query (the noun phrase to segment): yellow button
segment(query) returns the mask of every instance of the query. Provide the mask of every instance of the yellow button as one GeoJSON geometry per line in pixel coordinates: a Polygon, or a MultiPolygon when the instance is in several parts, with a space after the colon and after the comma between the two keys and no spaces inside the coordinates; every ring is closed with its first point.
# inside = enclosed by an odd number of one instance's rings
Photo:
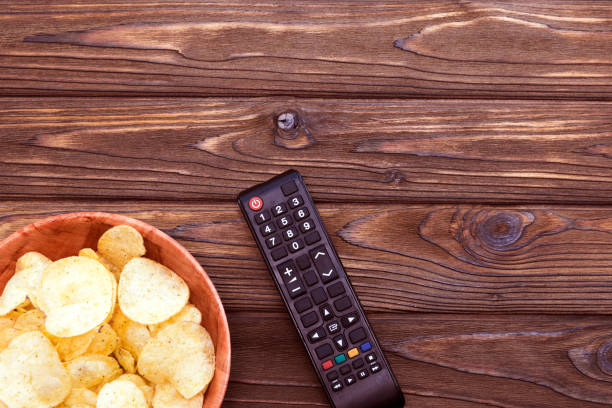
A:
{"type": "Polygon", "coordinates": [[[357,348],[352,348],[354,349],[349,350],[347,354],[348,354],[349,358],[353,358],[357,356],[359,353],[357,348]]]}

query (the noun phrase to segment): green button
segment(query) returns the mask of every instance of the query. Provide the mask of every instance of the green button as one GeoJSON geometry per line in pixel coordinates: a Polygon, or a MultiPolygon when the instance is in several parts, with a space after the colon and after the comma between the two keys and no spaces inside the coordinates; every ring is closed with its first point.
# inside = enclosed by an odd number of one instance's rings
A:
{"type": "Polygon", "coordinates": [[[341,354],[337,356],[336,355],[335,360],[336,364],[340,364],[346,361],[346,358],[344,354],[341,354]]]}

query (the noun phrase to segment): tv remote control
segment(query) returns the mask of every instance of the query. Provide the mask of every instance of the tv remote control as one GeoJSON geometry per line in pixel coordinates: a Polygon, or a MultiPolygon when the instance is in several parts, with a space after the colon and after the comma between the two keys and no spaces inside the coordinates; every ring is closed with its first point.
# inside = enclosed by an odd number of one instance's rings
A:
{"type": "Polygon", "coordinates": [[[240,193],[238,203],[310,358],[312,363],[333,408],[392,408],[404,406],[404,397],[367,319],[309,193],[299,173],[293,169],[240,193]]]}

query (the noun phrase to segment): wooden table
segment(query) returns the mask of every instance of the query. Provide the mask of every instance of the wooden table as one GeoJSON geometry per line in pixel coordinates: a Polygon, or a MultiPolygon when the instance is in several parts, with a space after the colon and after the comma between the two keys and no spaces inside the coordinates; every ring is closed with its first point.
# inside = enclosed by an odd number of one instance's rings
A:
{"type": "Polygon", "coordinates": [[[52,214],[83,210],[101,210],[129,215],[162,228],[191,251],[210,274],[226,306],[233,336],[233,367],[225,407],[309,407],[328,405],[235,203],[237,192],[292,167],[303,173],[351,278],[395,370],[411,408],[534,407],[600,407],[612,405],[612,173],[612,3],[601,1],[480,2],[414,1],[307,2],[101,1],[0,0],[0,191],[1,239],[28,223],[52,214]]]}

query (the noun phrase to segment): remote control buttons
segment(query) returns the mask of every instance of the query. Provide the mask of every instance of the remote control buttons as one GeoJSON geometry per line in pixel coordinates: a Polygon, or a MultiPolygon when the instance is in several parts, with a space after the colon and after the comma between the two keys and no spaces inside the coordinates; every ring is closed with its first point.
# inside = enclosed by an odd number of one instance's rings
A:
{"type": "Polygon", "coordinates": [[[292,209],[293,209],[302,205],[304,202],[301,196],[302,195],[296,195],[296,196],[291,198],[288,202],[289,207],[292,209]]]}
{"type": "Polygon", "coordinates": [[[370,365],[370,369],[372,373],[376,373],[380,371],[382,368],[380,364],[379,363],[375,363],[370,365]]]}
{"type": "Polygon", "coordinates": [[[303,248],[304,248],[304,243],[302,239],[300,238],[299,238],[294,241],[293,241],[288,245],[289,249],[289,251],[293,253],[298,251],[303,248]]]}
{"type": "Polygon", "coordinates": [[[345,384],[348,386],[349,386],[355,383],[356,381],[356,380],[355,376],[351,375],[344,379],[345,384]]]}
{"type": "Polygon", "coordinates": [[[321,245],[316,248],[310,251],[310,255],[313,260],[315,266],[323,282],[327,283],[337,278],[338,274],[335,269],[332,262],[328,252],[324,245],[321,245]]]}
{"type": "Polygon", "coordinates": [[[280,245],[281,241],[282,243],[280,235],[277,234],[266,239],[266,244],[269,249],[270,249],[276,246],[280,245]]]}
{"type": "Polygon", "coordinates": [[[331,345],[327,343],[320,346],[315,349],[315,353],[316,353],[318,358],[321,360],[333,354],[333,349],[331,345]]]}
{"type": "Polygon", "coordinates": [[[323,370],[328,370],[332,368],[333,366],[333,362],[330,360],[328,360],[324,362],[323,361],[322,366],[323,370]]]}
{"type": "Polygon", "coordinates": [[[282,193],[286,196],[288,196],[294,193],[298,190],[296,183],[293,181],[289,181],[281,186],[282,193]]]}
{"type": "Polygon", "coordinates": [[[350,340],[352,343],[356,343],[361,341],[365,339],[366,338],[366,334],[365,330],[361,327],[359,327],[351,332],[349,335],[350,340]]]}
{"type": "Polygon", "coordinates": [[[343,366],[339,370],[342,375],[346,375],[346,374],[350,373],[351,370],[350,365],[347,364],[343,366]]]}
{"type": "Polygon", "coordinates": [[[326,333],[323,327],[320,327],[310,332],[307,336],[308,338],[311,343],[315,343],[322,340],[326,337],[326,333]]]}
{"type": "Polygon", "coordinates": [[[353,349],[349,350],[347,354],[348,354],[349,358],[351,358],[351,359],[359,355],[358,349],[356,348],[351,348],[353,349]]]}
{"type": "Polygon", "coordinates": [[[287,215],[282,217],[277,220],[277,225],[278,223],[279,228],[284,228],[288,226],[293,224],[293,221],[290,215],[287,215]]]}
{"type": "Polygon", "coordinates": [[[338,365],[344,363],[346,360],[346,356],[344,354],[340,354],[335,357],[334,360],[338,365]]]}
{"type": "Polygon", "coordinates": [[[308,296],[301,298],[294,303],[295,308],[298,313],[301,313],[309,309],[313,306],[308,296]]]}
{"type": "Polygon", "coordinates": [[[318,321],[318,316],[316,312],[312,311],[302,316],[301,317],[301,321],[304,327],[309,327],[317,323],[318,321]]]}
{"type": "Polygon", "coordinates": [[[340,331],[340,326],[338,322],[336,321],[332,322],[327,324],[327,329],[330,334],[332,334],[336,333],[340,331]]]}
{"type": "Polygon", "coordinates": [[[321,240],[320,234],[316,231],[314,231],[309,234],[305,236],[305,241],[307,245],[311,245],[321,240]]]}
{"type": "Polygon", "coordinates": [[[276,226],[273,224],[275,223],[267,223],[260,228],[260,231],[263,236],[266,236],[276,231],[276,226]]]}
{"type": "Polygon", "coordinates": [[[311,263],[309,258],[307,254],[299,255],[296,259],[297,266],[298,266],[300,270],[304,270],[310,267],[311,263]]]}
{"type": "Polygon", "coordinates": [[[254,211],[259,211],[263,206],[263,201],[260,197],[256,196],[255,196],[251,198],[250,199],[248,203],[250,209],[254,211]]]}
{"type": "Polygon", "coordinates": [[[310,270],[303,274],[303,278],[305,282],[308,286],[313,286],[317,284],[318,282],[317,274],[312,270],[310,270]]]}
{"type": "Polygon", "coordinates": [[[329,379],[328,380],[332,381],[338,378],[339,376],[336,370],[331,372],[330,372],[325,376],[329,379]]]}
{"type": "Polygon", "coordinates": [[[326,321],[331,320],[334,316],[334,315],[331,308],[327,304],[322,306],[321,305],[320,311],[321,317],[326,321]]]}
{"type": "Polygon", "coordinates": [[[367,369],[363,369],[357,373],[357,377],[361,380],[362,380],[368,377],[369,375],[367,369]]]}
{"type": "Polygon", "coordinates": [[[289,254],[288,253],[285,247],[279,247],[272,251],[271,252],[270,254],[274,261],[277,261],[287,256],[289,254]]]}
{"type": "Polygon", "coordinates": [[[299,234],[296,228],[289,228],[283,231],[283,236],[286,242],[293,239],[299,235],[299,234]]]}
{"type": "Polygon", "coordinates": [[[377,358],[375,353],[371,353],[366,356],[366,359],[369,364],[370,363],[375,362],[377,358]]]}
{"type": "Polygon", "coordinates": [[[281,203],[274,206],[272,210],[274,215],[277,216],[281,215],[286,212],[287,212],[287,208],[286,208],[285,204],[281,203]]]}
{"type": "Polygon", "coordinates": [[[328,293],[331,298],[336,297],[346,292],[342,282],[337,282],[327,287],[327,289],[328,293]]]}
{"type": "Polygon", "coordinates": [[[352,364],[353,368],[356,369],[360,368],[364,366],[364,360],[361,358],[357,358],[359,359],[355,359],[352,364]]]}
{"type": "Polygon", "coordinates": [[[307,220],[299,224],[299,228],[303,234],[313,229],[314,228],[314,224],[312,220],[310,219],[307,220]]]}
{"type": "Polygon", "coordinates": [[[344,296],[334,302],[334,305],[337,311],[341,312],[348,309],[352,306],[352,303],[348,296],[344,296]]]}
{"type": "Polygon", "coordinates": [[[309,212],[307,208],[303,208],[294,212],[294,216],[297,221],[301,220],[309,216],[309,212]]]}
{"type": "Polygon", "coordinates": [[[321,287],[317,287],[311,291],[311,295],[313,299],[314,303],[318,305],[324,302],[328,299],[324,289],[321,287]]]}
{"type": "Polygon", "coordinates": [[[341,334],[333,338],[333,341],[336,347],[339,351],[345,350],[346,349],[348,345],[345,337],[341,334]]]}
{"type": "Polygon", "coordinates": [[[370,350],[371,350],[372,346],[371,346],[370,342],[364,342],[360,347],[360,348],[362,352],[366,352],[370,350]]]}
{"type": "Polygon", "coordinates": [[[270,220],[271,219],[270,214],[268,210],[264,210],[255,215],[254,218],[257,224],[262,224],[262,223],[270,220]]]}
{"type": "Polygon", "coordinates": [[[334,392],[335,392],[339,391],[343,389],[343,386],[341,382],[337,380],[335,380],[331,383],[331,387],[334,392]]]}
{"type": "Polygon", "coordinates": [[[355,312],[351,312],[341,318],[342,325],[345,329],[346,328],[350,327],[359,321],[359,315],[355,312]]]}

